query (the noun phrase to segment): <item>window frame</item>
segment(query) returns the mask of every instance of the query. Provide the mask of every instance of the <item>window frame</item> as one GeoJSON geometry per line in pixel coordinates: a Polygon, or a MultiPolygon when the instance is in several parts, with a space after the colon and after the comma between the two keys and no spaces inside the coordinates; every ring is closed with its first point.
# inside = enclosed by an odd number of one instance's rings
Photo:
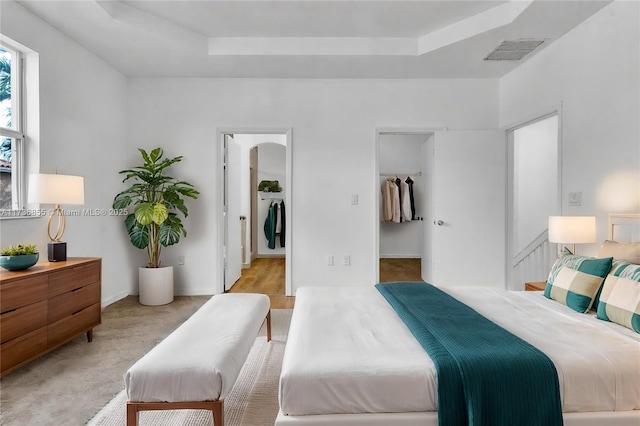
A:
{"type": "Polygon", "coordinates": [[[0,138],[12,138],[12,159],[11,174],[12,196],[11,209],[0,209],[0,218],[29,216],[26,210],[26,158],[25,140],[26,142],[25,127],[25,52],[18,48],[3,35],[0,39],[0,48],[12,54],[11,91],[12,102],[11,109],[13,129],[0,126],[0,138]]]}

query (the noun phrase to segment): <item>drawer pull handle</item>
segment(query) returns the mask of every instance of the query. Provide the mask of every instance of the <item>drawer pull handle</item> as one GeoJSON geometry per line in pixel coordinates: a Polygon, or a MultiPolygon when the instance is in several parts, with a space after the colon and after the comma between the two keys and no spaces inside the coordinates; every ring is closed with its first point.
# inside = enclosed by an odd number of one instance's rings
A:
{"type": "Polygon", "coordinates": [[[83,289],[83,287],[81,287],[79,288],[74,289],[70,292],[74,292],[74,293],[83,289]]]}
{"type": "Polygon", "coordinates": [[[77,311],[72,314],[74,316],[78,314],[84,310],[85,309],[81,309],[77,311]]]}
{"type": "Polygon", "coordinates": [[[12,312],[17,311],[17,308],[13,309],[12,309],[1,313],[0,315],[4,315],[12,312]]]}

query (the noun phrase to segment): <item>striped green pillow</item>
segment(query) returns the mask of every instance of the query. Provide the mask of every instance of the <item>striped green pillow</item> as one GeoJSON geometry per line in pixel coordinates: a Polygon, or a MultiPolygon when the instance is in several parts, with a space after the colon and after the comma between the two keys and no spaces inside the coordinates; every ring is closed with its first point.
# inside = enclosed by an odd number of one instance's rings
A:
{"type": "Polygon", "coordinates": [[[619,324],[640,333],[640,265],[636,265],[621,261],[616,260],[614,263],[610,273],[605,280],[597,310],[597,318],[619,324]]]}
{"type": "Polygon", "coordinates": [[[548,298],[555,300],[578,312],[587,312],[593,304],[603,282],[611,268],[613,258],[596,259],[568,254],[562,254],[553,265],[550,272],[544,294],[548,298]]]}

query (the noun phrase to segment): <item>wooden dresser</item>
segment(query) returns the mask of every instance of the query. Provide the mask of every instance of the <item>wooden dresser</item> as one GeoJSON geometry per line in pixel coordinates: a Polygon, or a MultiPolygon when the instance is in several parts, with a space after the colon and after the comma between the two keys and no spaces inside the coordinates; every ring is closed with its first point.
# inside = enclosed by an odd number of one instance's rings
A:
{"type": "Polygon", "coordinates": [[[52,262],[42,261],[24,271],[0,271],[0,376],[3,376],[86,332],[88,341],[92,342],[93,328],[101,323],[101,258],[69,258],[63,262],[52,262]]]}

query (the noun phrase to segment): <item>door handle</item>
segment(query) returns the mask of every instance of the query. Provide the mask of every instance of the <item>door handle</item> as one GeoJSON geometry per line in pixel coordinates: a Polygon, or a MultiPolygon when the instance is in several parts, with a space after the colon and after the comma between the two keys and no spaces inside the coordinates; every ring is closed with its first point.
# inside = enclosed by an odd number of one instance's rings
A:
{"type": "Polygon", "coordinates": [[[438,220],[433,222],[434,224],[435,225],[440,226],[444,225],[444,222],[442,220],[438,220]]]}

